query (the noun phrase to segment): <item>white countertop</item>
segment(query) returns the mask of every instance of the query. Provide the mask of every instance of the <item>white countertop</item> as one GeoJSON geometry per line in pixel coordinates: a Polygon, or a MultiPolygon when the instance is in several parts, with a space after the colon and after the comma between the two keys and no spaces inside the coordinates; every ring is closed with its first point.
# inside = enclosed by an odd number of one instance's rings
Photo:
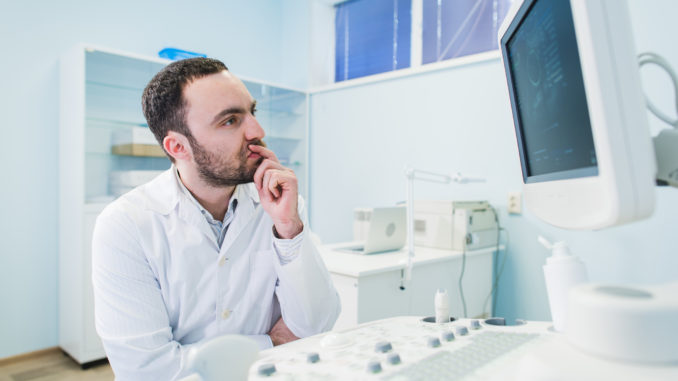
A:
{"type": "MultiPolygon", "coordinates": [[[[345,246],[351,243],[339,243],[319,246],[319,250],[329,272],[352,277],[360,277],[390,271],[404,269],[407,263],[407,246],[397,251],[393,251],[373,254],[360,254],[336,250],[336,248],[345,246]]],[[[415,255],[413,259],[413,265],[434,263],[448,260],[452,257],[461,257],[463,253],[458,251],[415,246],[415,255]]],[[[467,251],[466,256],[473,256],[493,253],[496,249],[496,245],[486,248],[467,251]]],[[[504,245],[499,245],[500,250],[503,250],[504,245]]]]}

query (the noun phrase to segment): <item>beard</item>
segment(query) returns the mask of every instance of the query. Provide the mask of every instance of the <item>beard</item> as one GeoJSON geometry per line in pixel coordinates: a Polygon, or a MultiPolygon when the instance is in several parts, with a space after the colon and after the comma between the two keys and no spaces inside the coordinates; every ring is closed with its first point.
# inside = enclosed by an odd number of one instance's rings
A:
{"type": "Polygon", "coordinates": [[[259,166],[264,159],[261,157],[253,164],[248,166],[248,150],[247,148],[250,144],[255,145],[265,146],[264,142],[260,140],[251,141],[246,143],[234,159],[230,159],[226,158],[218,152],[210,152],[201,145],[194,139],[189,139],[200,178],[209,185],[215,187],[222,187],[233,186],[253,182],[253,178],[256,171],[259,166]]]}

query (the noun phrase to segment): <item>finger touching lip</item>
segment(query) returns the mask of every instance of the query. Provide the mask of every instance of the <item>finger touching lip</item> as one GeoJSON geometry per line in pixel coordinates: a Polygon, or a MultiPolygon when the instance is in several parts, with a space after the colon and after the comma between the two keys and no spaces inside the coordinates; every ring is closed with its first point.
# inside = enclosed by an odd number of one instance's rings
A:
{"type": "Polygon", "coordinates": [[[256,154],[257,154],[266,158],[270,158],[276,155],[269,149],[265,147],[258,145],[256,145],[252,144],[248,146],[250,152],[256,154]]]}

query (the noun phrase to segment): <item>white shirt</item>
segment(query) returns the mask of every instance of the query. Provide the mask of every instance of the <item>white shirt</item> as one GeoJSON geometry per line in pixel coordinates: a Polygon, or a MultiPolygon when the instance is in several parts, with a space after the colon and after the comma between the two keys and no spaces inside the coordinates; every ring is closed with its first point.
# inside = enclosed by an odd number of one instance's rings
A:
{"type": "Polygon", "coordinates": [[[205,218],[213,232],[217,240],[218,247],[221,248],[228,228],[234,217],[235,209],[237,208],[238,198],[237,199],[238,192],[234,191],[229,201],[227,210],[222,221],[215,219],[210,212],[201,205],[190,192],[181,181],[177,169],[174,172],[181,190],[198,208],[205,218]]]}
{"type": "MultiPolygon", "coordinates": [[[[218,245],[217,238],[200,210],[182,190],[173,167],[152,181],[119,198],[105,208],[97,220],[93,236],[92,274],[94,287],[96,327],[117,378],[123,380],[175,379],[186,375],[188,370],[184,367],[188,347],[207,339],[224,334],[245,334],[256,340],[262,348],[271,346],[270,338],[266,335],[281,315],[290,330],[298,337],[305,337],[331,329],[340,311],[339,298],[307,228],[293,240],[276,239],[272,233],[273,222],[260,205],[257,192],[252,183],[236,187],[234,194],[239,202],[222,244],[218,245]]],[[[299,197],[300,215],[304,216],[303,200],[299,197]]]]}

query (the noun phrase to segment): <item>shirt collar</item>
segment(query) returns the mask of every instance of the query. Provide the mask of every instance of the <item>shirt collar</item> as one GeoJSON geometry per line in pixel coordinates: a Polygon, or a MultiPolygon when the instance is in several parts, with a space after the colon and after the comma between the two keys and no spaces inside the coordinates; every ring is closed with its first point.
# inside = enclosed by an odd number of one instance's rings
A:
{"type": "MultiPolygon", "coordinates": [[[[209,211],[204,208],[186,187],[181,180],[179,175],[178,170],[175,166],[173,172],[181,191],[200,211],[207,219],[212,224],[219,222],[212,215],[209,211]]],[[[231,197],[229,201],[229,205],[226,213],[224,217],[224,221],[228,220],[230,215],[234,213],[237,207],[238,203],[239,189],[240,185],[237,185],[233,192],[231,197]]]]}

